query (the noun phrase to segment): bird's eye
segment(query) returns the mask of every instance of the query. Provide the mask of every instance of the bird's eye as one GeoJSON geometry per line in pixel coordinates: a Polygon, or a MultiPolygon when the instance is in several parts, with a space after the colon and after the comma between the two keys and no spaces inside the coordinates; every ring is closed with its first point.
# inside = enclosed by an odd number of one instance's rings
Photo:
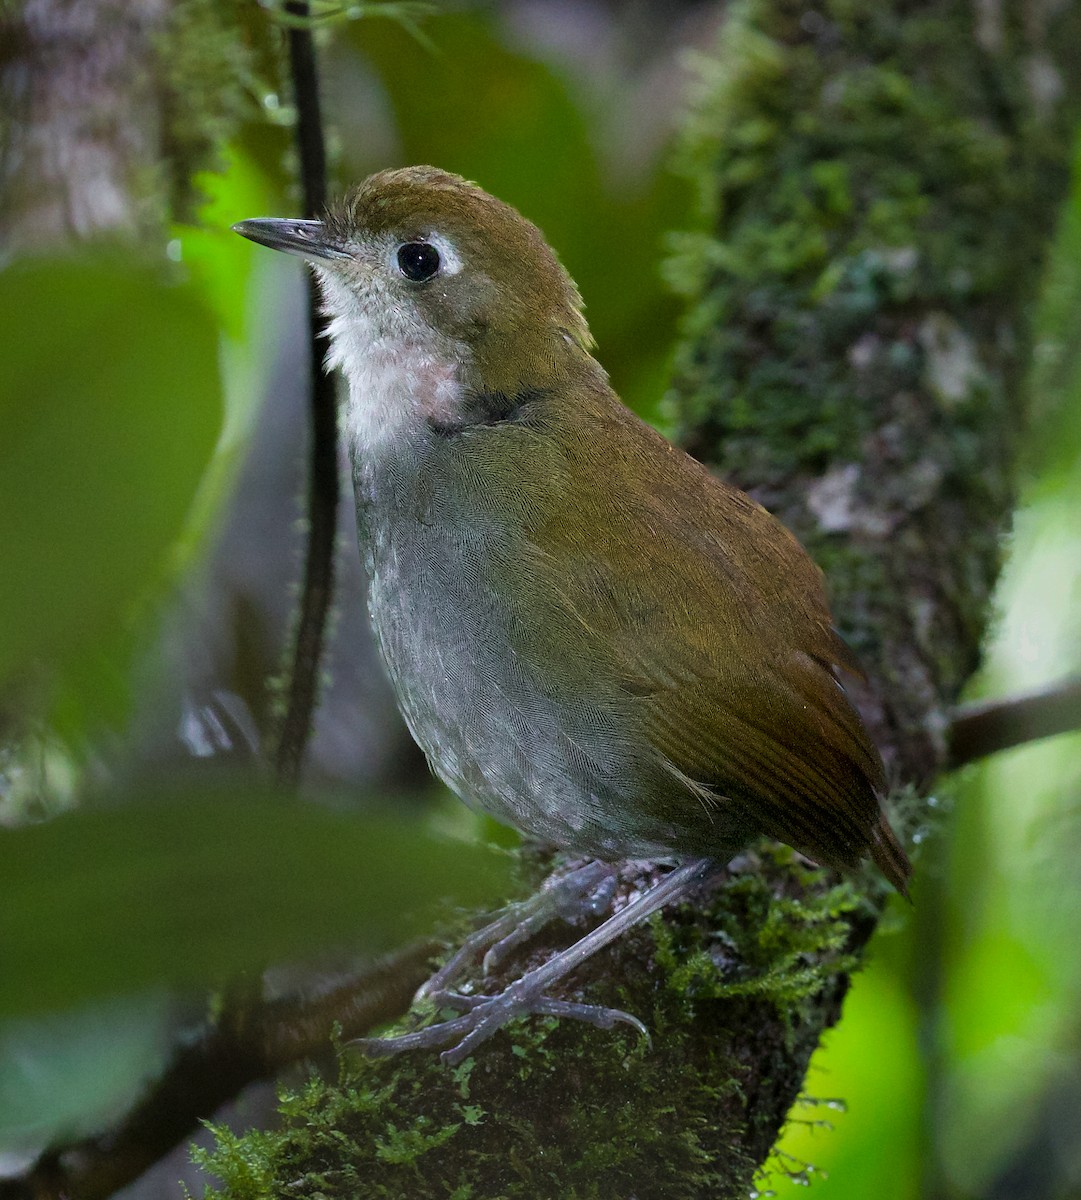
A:
{"type": "Polygon", "coordinates": [[[398,247],[397,260],[400,271],[407,278],[415,282],[422,282],[432,278],[439,270],[442,264],[440,254],[433,244],[426,242],[409,242],[398,247]]]}

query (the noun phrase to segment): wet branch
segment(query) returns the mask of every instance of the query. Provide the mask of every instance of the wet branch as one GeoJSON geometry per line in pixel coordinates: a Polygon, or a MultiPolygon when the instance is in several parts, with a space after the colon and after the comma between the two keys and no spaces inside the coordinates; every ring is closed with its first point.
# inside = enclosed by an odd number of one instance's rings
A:
{"type": "Polygon", "coordinates": [[[955,769],[1002,751],[1061,733],[1081,730],[1081,678],[1072,678],[1042,689],[1005,699],[965,705],[958,709],[950,726],[948,768],[955,769]]]}

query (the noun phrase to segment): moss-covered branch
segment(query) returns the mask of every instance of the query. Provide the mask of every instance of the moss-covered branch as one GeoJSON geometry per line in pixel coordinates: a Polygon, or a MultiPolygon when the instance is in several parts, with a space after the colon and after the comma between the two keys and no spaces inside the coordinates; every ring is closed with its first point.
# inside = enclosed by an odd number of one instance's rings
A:
{"type": "MultiPolygon", "coordinates": [[[[889,761],[901,823],[919,819],[918,793],[943,764],[945,715],[976,662],[1011,506],[1030,305],[1066,179],[1081,73],[1081,9],[1004,1],[996,5],[825,0],[812,9],[793,0],[750,0],[731,10],[692,122],[687,153],[709,220],[708,232],[684,239],[671,273],[693,302],[672,399],[685,443],[791,523],[828,572],[839,622],[866,664],[871,682],[859,697],[889,761]]],[[[618,1004],[648,1021],[652,1047],[626,1034],[538,1021],[513,1028],[453,1072],[429,1057],[347,1065],[340,1085],[315,1083],[285,1101],[282,1130],[224,1142],[213,1162],[229,1196],[692,1197],[745,1195],[801,1087],[806,1064],[824,1029],[838,1018],[848,978],[875,926],[884,896],[871,878],[844,884],[766,848],[745,859],[715,894],[638,930],[581,973],[574,985],[592,1002],[618,1004]]]]}

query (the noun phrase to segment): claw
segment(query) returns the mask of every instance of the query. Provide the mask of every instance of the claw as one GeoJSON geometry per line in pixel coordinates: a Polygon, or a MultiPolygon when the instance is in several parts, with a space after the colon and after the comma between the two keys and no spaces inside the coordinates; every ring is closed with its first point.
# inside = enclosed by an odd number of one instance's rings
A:
{"type": "Polygon", "coordinates": [[[550,998],[544,998],[536,1004],[534,1011],[539,1015],[548,1015],[564,1018],[581,1020],[603,1029],[611,1029],[619,1022],[633,1027],[647,1043],[651,1045],[651,1036],[645,1024],[634,1015],[618,1009],[559,1000],[550,998]]]}
{"type": "Polygon", "coordinates": [[[467,937],[456,953],[418,989],[414,1000],[430,999],[438,993],[447,991],[452,983],[466,973],[469,965],[494,941],[507,937],[519,922],[521,905],[511,905],[493,921],[467,937]]]}
{"type": "Polygon", "coordinates": [[[458,1039],[457,1044],[444,1051],[440,1058],[449,1065],[457,1065],[476,1047],[512,1020],[529,1015],[544,1015],[583,1021],[602,1029],[611,1029],[618,1023],[628,1024],[649,1042],[649,1031],[639,1019],[622,1010],[555,999],[539,994],[533,996],[531,988],[521,986],[529,977],[525,977],[496,996],[467,996],[456,993],[445,993],[433,998],[439,1005],[463,1012],[462,1016],[435,1024],[419,1031],[387,1039],[369,1038],[356,1039],[351,1044],[370,1057],[386,1057],[405,1050],[437,1048],[458,1039]]]}

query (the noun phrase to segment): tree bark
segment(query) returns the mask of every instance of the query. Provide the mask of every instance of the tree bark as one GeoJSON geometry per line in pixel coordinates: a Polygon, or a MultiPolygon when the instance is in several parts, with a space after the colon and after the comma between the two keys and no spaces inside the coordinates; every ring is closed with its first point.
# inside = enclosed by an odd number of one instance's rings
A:
{"type": "Polygon", "coordinates": [[[164,214],[160,197],[140,186],[157,171],[161,157],[162,121],[154,77],[154,39],[163,31],[168,13],[167,0],[147,0],[135,5],[119,0],[27,0],[20,10],[0,17],[0,95],[5,98],[6,115],[0,139],[0,190],[6,251],[40,250],[108,234],[132,235],[160,224],[164,214]]]}
{"type": "MultiPolygon", "coordinates": [[[[812,10],[796,0],[749,0],[731,9],[689,126],[685,160],[699,187],[709,229],[684,239],[670,273],[692,302],[672,396],[684,444],[785,519],[827,571],[838,622],[868,670],[858,699],[888,762],[895,821],[910,834],[927,816],[918,799],[946,762],[946,714],[976,664],[1013,499],[1031,304],[1067,178],[1081,78],[1081,8],[1004,0],[825,0],[812,10]]],[[[282,1130],[237,1142],[225,1134],[212,1165],[230,1196],[708,1197],[745,1195],[772,1147],[823,1031],[838,1019],[847,986],[884,904],[884,887],[869,874],[848,883],[809,868],[784,849],[758,848],[711,894],[636,931],[578,975],[568,996],[628,1009],[650,1025],[653,1046],[574,1023],[535,1021],[515,1026],[453,1072],[428,1055],[360,1065],[339,1085],[315,1082],[286,1102],[282,1130]]]]}

